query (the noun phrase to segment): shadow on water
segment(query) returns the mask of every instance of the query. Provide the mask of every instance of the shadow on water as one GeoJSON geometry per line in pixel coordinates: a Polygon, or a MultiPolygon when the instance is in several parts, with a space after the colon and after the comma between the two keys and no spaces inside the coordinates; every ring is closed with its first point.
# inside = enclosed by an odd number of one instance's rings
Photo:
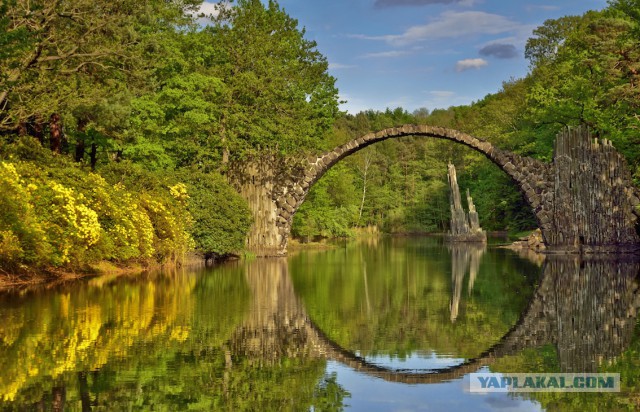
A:
{"type": "Polygon", "coordinates": [[[327,361],[338,362],[364,376],[412,385],[452,381],[485,367],[497,372],[597,372],[611,366],[629,367],[628,352],[638,350],[637,321],[640,263],[635,260],[618,261],[607,258],[548,257],[541,270],[520,260],[511,253],[470,245],[443,246],[403,240],[400,248],[371,244],[314,254],[302,254],[290,259],[264,259],[230,265],[198,273],[180,272],[138,280],[122,279],[100,284],[90,282],[62,289],[0,299],[0,315],[4,321],[0,331],[0,408],[4,410],[90,410],[94,408],[139,409],[204,409],[251,410],[257,405],[267,409],[341,408],[349,394],[326,370],[327,361]],[[416,357],[424,360],[423,366],[405,368],[402,361],[416,357]],[[437,366],[431,362],[441,356],[437,366]]]}

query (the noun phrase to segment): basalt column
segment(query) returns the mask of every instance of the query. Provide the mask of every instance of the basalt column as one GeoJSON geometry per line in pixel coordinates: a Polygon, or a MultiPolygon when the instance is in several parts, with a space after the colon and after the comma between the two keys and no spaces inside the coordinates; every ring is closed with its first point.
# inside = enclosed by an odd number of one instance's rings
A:
{"type": "Polygon", "coordinates": [[[286,256],[287,243],[294,212],[304,198],[305,193],[296,182],[304,172],[300,163],[274,155],[264,155],[258,158],[251,159],[231,165],[229,172],[229,180],[247,202],[253,216],[253,223],[247,236],[246,243],[246,249],[258,257],[286,256]]]}
{"type": "Polygon", "coordinates": [[[467,201],[469,209],[468,215],[469,221],[469,229],[471,233],[483,233],[483,232],[480,226],[478,213],[477,212],[471,196],[470,195],[469,189],[467,189],[466,192],[467,201]]]}
{"type": "Polygon", "coordinates": [[[610,141],[605,140],[592,139],[586,126],[576,129],[569,129],[558,135],[556,142],[553,166],[554,189],[552,194],[546,195],[553,199],[546,207],[551,226],[545,233],[546,241],[553,251],[591,253],[637,251],[640,240],[635,229],[637,220],[632,207],[639,201],[633,191],[633,184],[624,158],[615,150],[610,141]]]}
{"type": "Polygon", "coordinates": [[[469,234],[469,228],[467,218],[461,203],[461,197],[457,180],[457,176],[455,166],[452,164],[448,164],[448,180],[450,188],[450,201],[451,219],[450,228],[452,239],[457,236],[469,234]]]}
{"type": "Polygon", "coordinates": [[[454,242],[486,242],[486,233],[480,228],[478,215],[468,190],[467,191],[467,199],[469,207],[469,214],[465,213],[461,203],[461,197],[457,179],[456,170],[454,164],[448,164],[448,179],[450,187],[451,213],[451,231],[447,240],[454,242]]]}

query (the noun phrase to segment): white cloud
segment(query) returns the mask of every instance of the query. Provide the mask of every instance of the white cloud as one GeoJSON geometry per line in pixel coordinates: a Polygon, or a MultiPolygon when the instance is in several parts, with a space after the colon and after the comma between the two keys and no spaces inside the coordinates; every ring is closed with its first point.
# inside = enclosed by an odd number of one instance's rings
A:
{"type": "Polygon", "coordinates": [[[212,24],[211,17],[216,18],[220,13],[220,11],[230,8],[231,4],[225,1],[221,2],[208,2],[204,1],[201,5],[197,12],[194,13],[194,16],[205,16],[199,18],[196,20],[199,24],[204,26],[212,24]]]}
{"type": "Polygon", "coordinates": [[[530,4],[525,6],[525,10],[528,12],[531,12],[536,10],[551,11],[557,10],[561,8],[560,7],[553,5],[534,5],[530,4]]]}
{"type": "Polygon", "coordinates": [[[199,14],[203,14],[207,16],[212,15],[215,17],[219,14],[222,8],[223,9],[230,6],[228,3],[221,3],[203,2],[198,12],[199,14]]]}
{"type": "Polygon", "coordinates": [[[350,69],[355,68],[358,66],[338,63],[329,63],[329,69],[337,70],[346,69],[350,69]]]}
{"type": "Polygon", "coordinates": [[[393,58],[407,55],[412,54],[408,51],[400,50],[394,50],[392,51],[378,52],[364,54],[359,57],[366,58],[393,58]]]}
{"type": "Polygon", "coordinates": [[[475,58],[473,59],[467,59],[461,60],[456,63],[456,71],[461,72],[474,69],[478,69],[489,64],[487,61],[481,58],[475,58]]]}
{"type": "Polygon", "coordinates": [[[460,12],[452,11],[448,11],[443,13],[435,20],[423,25],[411,26],[403,34],[377,36],[353,35],[350,37],[371,40],[376,40],[385,41],[391,44],[404,45],[430,39],[456,38],[484,34],[490,34],[494,35],[513,31],[521,28],[523,24],[512,21],[503,16],[479,11],[466,11],[460,12]]]}
{"type": "Polygon", "coordinates": [[[451,91],[434,90],[427,92],[431,95],[436,98],[444,99],[453,97],[455,94],[455,92],[451,91]]]}

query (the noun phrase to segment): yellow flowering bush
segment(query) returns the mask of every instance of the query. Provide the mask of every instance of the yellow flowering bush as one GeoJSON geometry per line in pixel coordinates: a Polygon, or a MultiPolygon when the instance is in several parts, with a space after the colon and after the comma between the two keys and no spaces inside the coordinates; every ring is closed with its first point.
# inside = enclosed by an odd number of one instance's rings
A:
{"type": "Polygon", "coordinates": [[[58,267],[67,264],[75,264],[86,261],[85,256],[88,250],[98,242],[101,233],[101,229],[96,212],[87,205],[84,196],[73,189],[54,181],[35,182],[32,198],[35,210],[49,242],[53,249],[48,263],[58,267]]]}
{"type": "Polygon", "coordinates": [[[32,193],[36,187],[33,183],[26,182],[21,178],[14,164],[6,162],[0,162],[0,207],[0,263],[9,266],[23,262],[31,264],[46,260],[51,250],[47,236],[38,218],[32,202],[32,193]]]}
{"type": "Polygon", "coordinates": [[[111,184],[97,174],[84,172],[75,166],[64,164],[59,168],[42,168],[28,162],[5,162],[0,162],[0,189],[4,195],[0,199],[0,264],[7,267],[24,265],[35,266],[66,266],[77,267],[101,260],[120,261],[154,259],[161,262],[178,259],[195,246],[188,230],[192,222],[185,203],[189,197],[186,186],[181,183],[164,186],[158,185],[150,192],[134,192],[121,183],[111,184]]]}
{"type": "Polygon", "coordinates": [[[192,218],[185,208],[178,205],[166,205],[146,195],[141,197],[141,203],[147,214],[151,220],[154,230],[154,247],[156,260],[163,262],[167,260],[176,260],[182,257],[189,250],[194,248],[194,243],[189,231],[192,222],[192,218]]]}
{"type": "Polygon", "coordinates": [[[43,223],[49,236],[50,242],[56,248],[51,262],[57,266],[69,263],[81,262],[86,251],[98,242],[101,234],[101,229],[96,212],[85,204],[86,200],[82,194],[75,193],[73,189],[64,186],[56,182],[48,182],[40,187],[34,192],[38,195],[36,203],[39,215],[45,219],[43,223]]]}
{"type": "Polygon", "coordinates": [[[178,201],[183,203],[187,201],[189,199],[189,195],[187,190],[187,186],[183,183],[178,183],[178,184],[171,186],[169,186],[169,190],[172,197],[178,201]]]}
{"type": "Polygon", "coordinates": [[[102,177],[91,173],[88,178],[91,183],[91,195],[92,207],[98,213],[99,221],[104,232],[98,250],[102,259],[108,259],[122,261],[135,258],[151,258],[154,251],[153,242],[154,230],[148,215],[131,193],[125,190],[123,184],[110,185],[102,177]]]}
{"type": "Polygon", "coordinates": [[[10,230],[0,231],[0,256],[6,261],[15,261],[19,259],[23,252],[20,242],[19,238],[10,230]]]}

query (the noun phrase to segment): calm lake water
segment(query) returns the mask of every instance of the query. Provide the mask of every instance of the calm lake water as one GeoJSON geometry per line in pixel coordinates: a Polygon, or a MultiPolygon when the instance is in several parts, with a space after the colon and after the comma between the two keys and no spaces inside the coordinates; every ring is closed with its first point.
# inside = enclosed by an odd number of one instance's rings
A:
{"type": "Polygon", "coordinates": [[[638,262],[595,259],[580,261],[574,258],[530,260],[503,249],[475,246],[445,246],[438,238],[377,238],[343,244],[332,250],[298,252],[287,258],[235,262],[208,269],[191,269],[133,277],[99,278],[48,289],[0,294],[0,410],[138,410],[161,411],[201,410],[258,411],[285,410],[440,411],[635,410],[640,408],[640,330],[635,312],[640,304],[638,262]],[[587,393],[477,394],[469,392],[469,372],[620,372],[623,390],[619,393],[587,393]]]}

